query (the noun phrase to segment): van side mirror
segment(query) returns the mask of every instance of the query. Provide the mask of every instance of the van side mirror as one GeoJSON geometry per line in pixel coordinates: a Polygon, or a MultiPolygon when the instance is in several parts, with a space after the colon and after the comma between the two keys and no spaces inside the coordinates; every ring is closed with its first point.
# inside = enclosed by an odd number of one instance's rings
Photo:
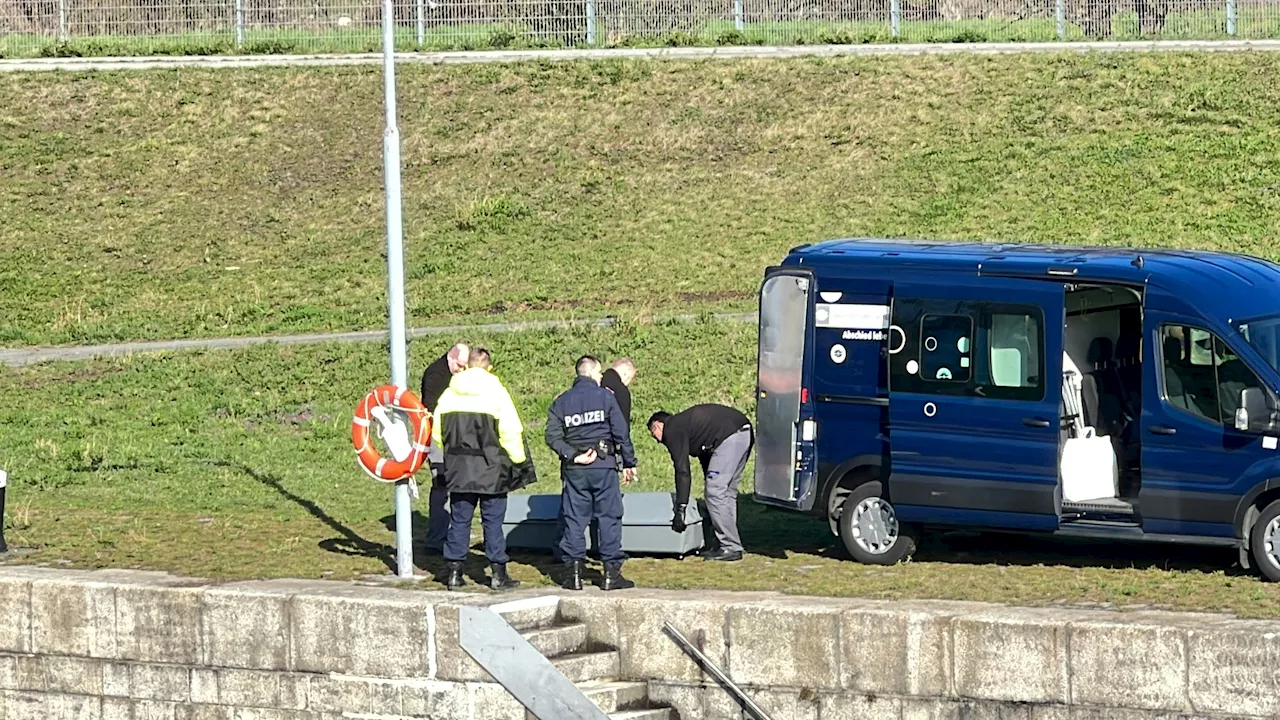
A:
{"type": "Polygon", "coordinates": [[[1235,422],[1235,427],[1238,431],[1247,432],[1271,432],[1275,426],[1272,409],[1263,390],[1259,388],[1246,388],[1241,391],[1240,400],[1236,413],[1235,422]]]}

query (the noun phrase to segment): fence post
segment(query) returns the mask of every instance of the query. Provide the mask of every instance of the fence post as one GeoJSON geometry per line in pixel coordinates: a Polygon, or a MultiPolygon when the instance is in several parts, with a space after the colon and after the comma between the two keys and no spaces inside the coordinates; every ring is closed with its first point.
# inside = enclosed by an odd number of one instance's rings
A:
{"type": "Polygon", "coordinates": [[[68,38],[67,0],[59,0],[58,5],[59,40],[65,42],[68,38]]]}
{"type": "Polygon", "coordinates": [[[1237,7],[1236,0],[1226,0],[1226,31],[1229,36],[1235,36],[1237,32],[1237,7]]]}
{"type": "Polygon", "coordinates": [[[425,43],[425,0],[417,0],[416,6],[417,22],[417,46],[421,49],[425,43]]]}
{"type": "Polygon", "coordinates": [[[235,0],[235,42],[237,48],[244,46],[245,24],[244,0],[235,0]]]}
{"type": "Polygon", "coordinates": [[[596,23],[596,0],[586,0],[586,43],[589,45],[595,45],[597,40],[596,23]]]}
{"type": "Polygon", "coordinates": [[[734,0],[734,10],[735,28],[738,33],[743,33],[745,29],[744,8],[743,0],[734,0]]]}
{"type": "Polygon", "coordinates": [[[1066,24],[1065,0],[1055,0],[1055,9],[1056,33],[1059,40],[1065,40],[1066,24]]]}
{"type": "Polygon", "coordinates": [[[891,26],[891,35],[896,38],[900,35],[901,13],[901,0],[891,0],[891,11],[890,16],[891,26]]]}

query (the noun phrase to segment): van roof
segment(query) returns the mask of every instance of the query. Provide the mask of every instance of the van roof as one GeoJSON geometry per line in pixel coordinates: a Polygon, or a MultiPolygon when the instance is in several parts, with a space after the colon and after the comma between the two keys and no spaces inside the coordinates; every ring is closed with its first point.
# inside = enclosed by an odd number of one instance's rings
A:
{"type": "Polygon", "coordinates": [[[1248,255],[1197,250],[1123,248],[866,238],[846,238],[793,248],[784,264],[843,264],[854,261],[860,266],[911,266],[914,271],[951,272],[1050,278],[1055,277],[1077,282],[1112,282],[1160,289],[1185,299],[1203,311],[1209,310],[1239,320],[1280,312],[1280,265],[1248,255]]]}

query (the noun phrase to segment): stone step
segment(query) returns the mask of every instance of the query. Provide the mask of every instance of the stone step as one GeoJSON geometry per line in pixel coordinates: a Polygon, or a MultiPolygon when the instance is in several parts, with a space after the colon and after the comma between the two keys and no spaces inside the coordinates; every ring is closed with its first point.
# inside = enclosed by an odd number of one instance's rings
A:
{"type": "Polygon", "coordinates": [[[552,659],[553,665],[572,682],[576,684],[593,681],[616,680],[620,672],[620,659],[618,651],[606,651],[602,652],[577,653],[552,659]]]}
{"type": "Polygon", "coordinates": [[[642,682],[608,681],[585,682],[578,686],[588,698],[592,700],[603,712],[610,713],[624,711],[635,708],[642,708],[648,706],[648,689],[646,684],[642,682]]]}
{"type": "Polygon", "coordinates": [[[565,655],[582,650],[587,643],[588,637],[588,631],[586,626],[582,624],[571,624],[527,630],[521,634],[541,653],[546,657],[553,658],[565,655]]]}
{"type": "Polygon", "coordinates": [[[512,627],[521,632],[553,626],[559,619],[559,598],[555,596],[536,596],[495,604],[488,607],[501,616],[512,627]]]}
{"type": "Polygon", "coordinates": [[[610,720],[673,720],[672,708],[654,708],[650,709],[633,710],[609,714],[610,720]]]}

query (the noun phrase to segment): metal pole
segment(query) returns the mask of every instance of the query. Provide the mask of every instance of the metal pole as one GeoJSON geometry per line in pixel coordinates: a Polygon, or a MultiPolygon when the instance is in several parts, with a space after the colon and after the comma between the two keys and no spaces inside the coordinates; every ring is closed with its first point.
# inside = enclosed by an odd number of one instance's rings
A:
{"type": "Polygon", "coordinates": [[[236,47],[243,47],[244,43],[245,27],[245,23],[244,0],[235,0],[235,39],[236,47]]]}
{"type": "Polygon", "coordinates": [[[1055,7],[1056,32],[1059,40],[1065,39],[1066,25],[1065,0],[1056,0],[1055,7]]]}
{"type": "MultiPolygon", "coordinates": [[[[383,0],[383,42],[385,102],[384,165],[386,208],[390,363],[392,385],[407,389],[407,365],[406,326],[404,312],[403,241],[401,206],[401,180],[400,141],[397,124],[394,54],[394,13],[393,0],[383,0]]],[[[413,563],[409,480],[396,482],[395,497],[397,574],[401,577],[412,577],[414,573],[413,563]]]]}
{"type": "Polygon", "coordinates": [[[1227,0],[1226,5],[1226,31],[1229,36],[1235,36],[1237,32],[1237,5],[1236,0],[1227,0]]]}
{"type": "Polygon", "coordinates": [[[596,28],[596,0],[586,0],[585,13],[586,11],[586,44],[595,46],[597,37],[596,28]]]}
{"type": "Polygon", "coordinates": [[[901,0],[891,0],[891,35],[897,38],[900,34],[901,12],[901,0]]]}
{"type": "Polygon", "coordinates": [[[4,470],[0,470],[0,554],[8,553],[8,548],[4,536],[4,524],[7,478],[7,474],[4,470]]]}
{"type": "Polygon", "coordinates": [[[712,661],[692,643],[669,621],[664,621],[664,629],[686,653],[694,657],[695,661],[720,682],[739,705],[757,720],[772,720],[768,714],[753,701],[712,661]]]}
{"type": "Polygon", "coordinates": [[[58,4],[59,20],[59,39],[63,41],[68,40],[67,0],[59,0],[58,4]]]}
{"type": "Polygon", "coordinates": [[[744,7],[743,0],[734,0],[734,6],[735,28],[740,33],[744,32],[745,28],[744,11],[744,7]]]}
{"type": "Polygon", "coordinates": [[[417,0],[416,4],[417,24],[417,44],[420,49],[425,43],[425,0],[417,0]]]}

